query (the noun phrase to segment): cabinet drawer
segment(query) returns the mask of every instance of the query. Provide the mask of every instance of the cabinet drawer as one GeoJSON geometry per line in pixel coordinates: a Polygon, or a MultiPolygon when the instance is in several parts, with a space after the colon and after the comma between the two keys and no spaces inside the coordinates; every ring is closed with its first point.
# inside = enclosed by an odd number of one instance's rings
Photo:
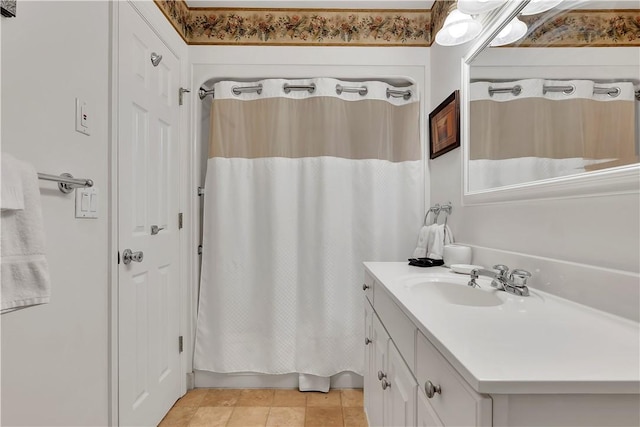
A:
{"type": "Polygon", "coordinates": [[[362,288],[364,292],[366,297],[370,302],[373,306],[374,300],[374,279],[372,275],[367,271],[365,269],[364,276],[364,281],[362,285],[362,288]]]}
{"type": "Polygon", "coordinates": [[[436,393],[432,398],[427,400],[445,426],[476,426],[491,425],[492,421],[491,415],[492,403],[490,398],[475,392],[444,358],[422,333],[417,333],[417,365],[416,374],[420,390],[426,394],[426,385],[428,380],[435,386],[440,386],[441,394],[436,393]]]}
{"type": "Polygon", "coordinates": [[[409,368],[414,372],[415,368],[415,341],[416,327],[394,302],[384,289],[381,289],[379,284],[375,282],[375,300],[374,309],[382,321],[391,338],[394,342],[409,368]]]}

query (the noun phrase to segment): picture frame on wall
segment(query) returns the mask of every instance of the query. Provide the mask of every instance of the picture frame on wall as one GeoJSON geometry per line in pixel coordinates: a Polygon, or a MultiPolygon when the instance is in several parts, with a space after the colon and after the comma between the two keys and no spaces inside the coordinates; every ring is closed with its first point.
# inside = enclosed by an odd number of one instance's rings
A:
{"type": "Polygon", "coordinates": [[[430,159],[434,159],[460,146],[460,123],[459,90],[456,90],[448,97],[435,109],[429,115],[430,156],[430,159]]]}
{"type": "Polygon", "coordinates": [[[15,17],[16,15],[17,0],[0,0],[0,13],[2,16],[9,17],[15,17]]]}

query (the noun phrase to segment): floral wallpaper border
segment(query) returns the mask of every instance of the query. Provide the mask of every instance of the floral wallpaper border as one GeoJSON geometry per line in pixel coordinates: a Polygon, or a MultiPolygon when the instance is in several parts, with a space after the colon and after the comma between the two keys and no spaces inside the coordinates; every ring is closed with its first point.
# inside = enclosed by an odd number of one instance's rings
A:
{"type": "MultiPolygon", "coordinates": [[[[366,46],[430,46],[435,33],[442,25],[450,7],[456,0],[437,0],[431,10],[358,10],[336,9],[258,9],[236,8],[191,8],[182,0],[153,0],[186,42],[191,45],[261,45],[366,46]]],[[[544,15],[521,17],[530,27],[529,35],[515,45],[521,47],[640,46],[640,10],[580,10],[563,13],[546,23],[536,24],[544,15]]]]}
{"type": "Polygon", "coordinates": [[[572,11],[559,14],[552,19],[537,25],[540,16],[523,16],[519,18],[529,26],[529,33],[521,42],[517,43],[517,47],[542,47],[546,46],[565,47],[600,46],[606,47],[621,46],[640,46],[640,10],[617,10],[613,11],[601,10],[584,10],[580,11],[572,11]]]}
{"type": "Polygon", "coordinates": [[[190,8],[181,0],[155,0],[157,4],[188,44],[225,45],[322,45],[341,46],[348,45],[371,46],[429,46],[431,42],[430,14],[428,10],[373,10],[277,9],[219,8],[190,8]]]}

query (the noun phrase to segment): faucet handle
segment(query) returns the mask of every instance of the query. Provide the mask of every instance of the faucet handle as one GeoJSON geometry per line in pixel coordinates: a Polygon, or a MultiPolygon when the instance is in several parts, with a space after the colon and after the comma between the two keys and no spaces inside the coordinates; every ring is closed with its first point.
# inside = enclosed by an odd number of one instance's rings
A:
{"type": "Polygon", "coordinates": [[[514,269],[511,273],[509,277],[510,281],[517,287],[524,287],[526,284],[528,279],[532,276],[530,272],[522,269],[514,269]]]}
{"type": "Polygon", "coordinates": [[[493,266],[493,270],[498,270],[498,278],[505,279],[507,278],[507,274],[509,273],[509,269],[510,268],[505,265],[501,264],[498,264],[493,266]]]}

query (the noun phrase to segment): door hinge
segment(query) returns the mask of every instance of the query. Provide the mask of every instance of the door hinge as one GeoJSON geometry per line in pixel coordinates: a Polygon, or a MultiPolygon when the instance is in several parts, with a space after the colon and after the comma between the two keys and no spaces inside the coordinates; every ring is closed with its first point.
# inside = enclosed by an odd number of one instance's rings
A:
{"type": "Polygon", "coordinates": [[[190,89],[182,88],[183,87],[179,88],[179,104],[180,106],[183,105],[183,97],[184,93],[189,93],[191,92],[190,89]]]}
{"type": "Polygon", "coordinates": [[[199,245],[197,249],[197,251],[198,255],[202,255],[203,251],[203,246],[201,245],[199,245]]]}
{"type": "Polygon", "coordinates": [[[204,187],[198,187],[197,191],[197,195],[199,196],[203,196],[205,194],[205,190],[204,187]]]}
{"type": "Polygon", "coordinates": [[[183,227],[183,213],[179,213],[178,216],[178,229],[182,229],[183,227]]]}
{"type": "Polygon", "coordinates": [[[179,353],[182,353],[183,351],[183,336],[179,336],[178,342],[179,348],[179,353]]]}

